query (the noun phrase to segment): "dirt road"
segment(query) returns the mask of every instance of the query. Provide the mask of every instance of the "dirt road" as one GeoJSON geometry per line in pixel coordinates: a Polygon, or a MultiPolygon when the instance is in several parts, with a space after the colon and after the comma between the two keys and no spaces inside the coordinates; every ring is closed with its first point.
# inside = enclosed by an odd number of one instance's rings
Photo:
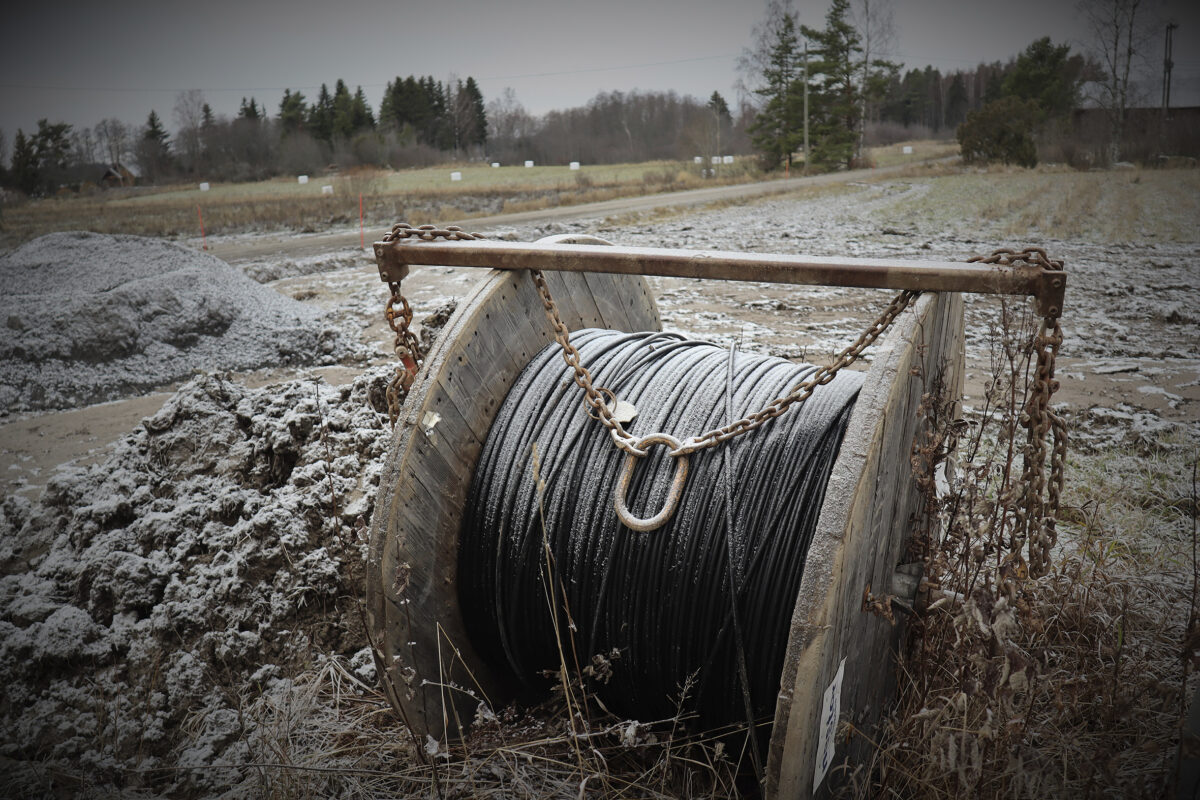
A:
{"type": "MultiPolygon", "coordinates": [[[[588,218],[602,218],[614,215],[648,211],[664,208],[687,208],[719,201],[744,200],[782,194],[809,187],[878,179],[910,169],[912,165],[907,164],[850,172],[840,172],[804,177],[783,178],[760,182],[664,193],[517,213],[449,220],[439,220],[439,224],[455,224],[470,228],[507,227],[588,218]]],[[[355,229],[317,234],[299,235],[287,233],[270,234],[249,239],[238,237],[211,243],[209,251],[230,264],[273,257],[298,258],[353,249],[360,245],[360,232],[355,229]]],[[[379,232],[368,230],[366,236],[367,246],[379,232]]]]}

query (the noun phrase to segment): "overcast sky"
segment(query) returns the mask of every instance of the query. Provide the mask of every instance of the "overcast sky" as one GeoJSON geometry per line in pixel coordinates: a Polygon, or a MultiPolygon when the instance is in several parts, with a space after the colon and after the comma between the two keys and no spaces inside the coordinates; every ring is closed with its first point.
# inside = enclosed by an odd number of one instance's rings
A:
{"type": "MultiPolygon", "coordinates": [[[[510,86],[533,114],[583,104],[600,90],[672,90],[706,99],[714,89],[735,101],[736,61],[766,9],[766,0],[476,0],[294,0],[286,3],[249,0],[21,2],[8,10],[0,34],[0,126],[10,146],[17,127],[32,131],[40,117],[87,127],[108,116],[141,125],[152,108],[174,130],[172,111],[177,92],[198,87],[218,114],[235,114],[242,97],[254,96],[274,115],[284,88],[299,89],[311,100],[322,82],[361,85],[376,110],[386,82],[397,76],[430,74],[439,79],[475,77],[488,101],[510,86]]],[[[893,0],[896,30],[894,58],[910,67],[931,64],[944,72],[1011,57],[1041,35],[1081,48],[1091,38],[1072,0],[893,0]]],[[[1200,3],[1195,0],[1145,0],[1151,14],[1177,20],[1172,104],[1200,104],[1200,3]]],[[[828,0],[793,0],[803,23],[821,27],[828,0]]],[[[1153,54],[1154,69],[1161,76],[1161,53],[1153,54]]],[[[1158,103],[1160,88],[1155,81],[1151,101],[1158,103]]],[[[1161,26],[1153,42],[1161,48],[1161,26]]]]}

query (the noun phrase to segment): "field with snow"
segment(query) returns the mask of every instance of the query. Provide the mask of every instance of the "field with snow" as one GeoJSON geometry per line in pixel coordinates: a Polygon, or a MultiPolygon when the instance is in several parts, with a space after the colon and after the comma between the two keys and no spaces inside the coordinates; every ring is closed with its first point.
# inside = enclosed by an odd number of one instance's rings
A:
{"type": "MultiPolygon", "coordinates": [[[[0,399],[0,786],[5,796],[121,790],[130,796],[359,795],[416,791],[422,777],[408,741],[379,694],[358,611],[368,521],[389,436],[383,388],[390,373],[389,342],[381,315],[386,294],[372,262],[358,253],[232,263],[158,241],[59,236],[38,240],[0,259],[5,289],[0,399]]],[[[621,244],[756,252],[960,260],[1004,246],[1038,245],[1065,261],[1068,278],[1056,401],[1072,425],[1062,558],[1096,529],[1114,543],[1113,571],[1150,592],[1179,652],[1188,618],[1196,505],[1192,473],[1200,442],[1200,172],[1188,171],[979,172],[942,168],[737,204],[483,230],[486,235],[522,241],[561,232],[587,232],[621,244]]],[[[824,364],[886,305],[890,292],[652,278],[666,328],[748,350],[824,364]]],[[[974,412],[992,374],[990,355],[1000,301],[967,295],[967,415],[974,412]]],[[[468,269],[417,268],[404,286],[419,320],[461,298],[479,276],[468,269]]],[[[1141,642],[1146,659],[1175,659],[1161,642],[1141,642]]],[[[1183,712],[1187,699],[1179,688],[1171,707],[1183,712]]],[[[1174,752],[1166,740],[1140,743],[1174,752]]]]}

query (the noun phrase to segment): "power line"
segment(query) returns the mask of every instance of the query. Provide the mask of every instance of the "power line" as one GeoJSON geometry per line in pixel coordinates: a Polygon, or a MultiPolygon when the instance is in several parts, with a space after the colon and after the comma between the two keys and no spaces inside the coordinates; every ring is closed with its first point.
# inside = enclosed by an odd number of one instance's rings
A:
{"type": "MultiPolygon", "coordinates": [[[[261,86],[257,87],[129,87],[107,86],[77,86],[42,84],[20,84],[4,82],[0,84],[0,88],[20,90],[140,93],[172,93],[194,89],[206,92],[241,92],[248,93],[293,90],[318,90],[320,85],[261,86]]],[[[673,60],[577,69],[481,77],[477,80],[509,80],[637,69],[735,58],[738,54],[727,53],[673,60]]],[[[387,82],[354,84],[366,88],[377,88],[386,86],[387,82]]]]}

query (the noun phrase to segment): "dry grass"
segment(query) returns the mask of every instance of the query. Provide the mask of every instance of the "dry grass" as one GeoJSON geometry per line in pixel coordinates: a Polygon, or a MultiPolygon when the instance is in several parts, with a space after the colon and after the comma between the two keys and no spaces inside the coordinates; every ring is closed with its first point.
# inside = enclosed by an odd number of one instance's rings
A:
{"type": "Polygon", "coordinates": [[[359,194],[363,195],[365,220],[374,227],[390,226],[397,218],[419,223],[576,204],[676,190],[750,181],[760,177],[753,159],[745,158],[732,165],[723,165],[717,178],[702,178],[696,165],[678,162],[591,166],[573,172],[566,167],[515,167],[459,166],[392,172],[358,168],[329,178],[315,176],[304,186],[291,179],[214,186],[202,193],[194,185],[110,191],[84,196],[65,196],[32,201],[5,207],[0,228],[0,248],[7,249],[51,231],[74,230],[170,237],[199,235],[198,206],[208,235],[285,230],[312,232],[357,221],[359,194]],[[449,182],[451,170],[462,173],[462,181],[449,182]],[[333,194],[322,194],[325,185],[333,187],[333,194]]]}
{"type": "Polygon", "coordinates": [[[917,624],[901,663],[901,696],[877,747],[875,763],[860,767],[844,794],[859,797],[1163,797],[1174,783],[1180,724],[1189,697],[1188,666],[1180,657],[1196,600],[1193,586],[1195,531],[1194,447],[1167,442],[1145,443],[1145,452],[1131,455],[1122,447],[1074,456],[1060,519],[1063,531],[1054,568],[1045,576],[1029,580],[1013,530],[1020,461],[1012,444],[1024,398],[1029,328],[1006,312],[993,338],[993,377],[984,411],[971,418],[958,447],[958,475],[942,490],[935,490],[932,473],[954,448],[950,409],[931,400],[926,406],[938,432],[919,449],[930,514],[944,533],[917,540],[933,602],[917,624]]]}
{"type": "Polygon", "coordinates": [[[901,207],[885,208],[878,213],[890,224],[915,226],[942,231],[958,227],[978,231],[984,228],[1004,237],[1033,235],[1103,242],[1139,240],[1160,241],[1191,241],[1194,237],[1195,220],[1200,219],[1200,169],[1128,169],[1080,173],[1064,167],[1046,166],[1031,170],[995,166],[981,170],[963,171],[960,166],[916,167],[905,176],[936,180],[936,190],[901,207]]]}
{"type": "Polygon", "coordinates": [[[873,166],[886,167],[904,164],[913,164],[925,161],[945,158],[959,155],[959,146],[954,140],[917,140],[902,142],[891,145],[871,147],[866,148],[867,158],[873,166]],[[905,146],[911,148],[911,153],[904,153],[905,146]]]}

